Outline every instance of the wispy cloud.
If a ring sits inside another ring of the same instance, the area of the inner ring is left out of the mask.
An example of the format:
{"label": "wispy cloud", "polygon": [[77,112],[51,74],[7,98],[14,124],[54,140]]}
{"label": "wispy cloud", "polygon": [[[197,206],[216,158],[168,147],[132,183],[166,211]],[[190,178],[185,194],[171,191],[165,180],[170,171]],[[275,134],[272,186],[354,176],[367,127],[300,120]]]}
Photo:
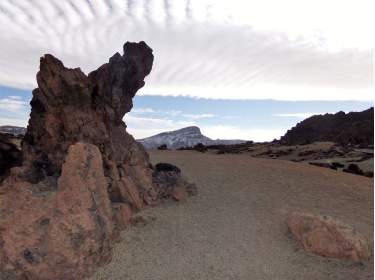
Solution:
{"label": "wispy cloud", "polygon": [[0,98],[0,109],[3,110],[10,112],[23,112],[26,108],[27,104],[25,101],[24,102],[20,96],[7,96],[9,97]]}
{"label": "wispy cloud", "polygon": [[144,114],[153,113],[156,111],[151,108],[134,108],[130,111],[133,113],[138,114]]}
{"label": "wispy cloud", "polygon": [[127,127],[128,132],[138,139],[148,137],[162,132],[179,129],[187,126],[196,125],[196,122],[182,121],[178,121],[171,119],[164,118],[142,117],[136,116],[129,114],[127,114],[124,119],[126,123],[128,128]]}
{"label": "wispy cloud", "polygon": [[[245,99],[312,100],[373,100],[373,49],[371,21],[373,2],[365,0],[361,2],[333,0],[300,1],[287,0],[283,1],[214,1],[210,0],[174,1],[151,0],[147,1],[97,0],[89,1],[72,1],[68,0],[52,1],[17,1],[5,0],[0,2],[0,37],[1,43],[0,62],[0,84],[26,88],[34,87],[39,57],[46,52],[52,53],[64,61],[68,67],[81,67],[87,72],[93,70],[107,60],[110,55],[119,50],[124,42],[145,40],[154,50],[155,58],[154,68],[139,94],[156,95],[175,95],[202,98]],[[319,21],[315,20],[319,13]]]}
{"label": "wispy cloud", "polygon": [[274,116],[281,117],[294,118],[298,118],[305,119],[314,115],[319,115],[326,114],[323,112],[314,112],[316,113],[310,112],[301,112],[299,113],[282,113],[274,114]]}
{"label": "wispy cloud", "polygon": [[11,117],[9,118],[0,116],[0,125],[8,125],[15,126],[26,127],[28,122],[27,118],[21,117]]}
{"label": "wispy cloud", "polygon": [[259,142],[266,141],[270,141],[281,136],[286,133],[286,128],[251,128],[245,129],[242,127],[223,125],[214,125],[210,126],[202,126],[201,129],[202,133],[209,137],[213,139],[235,139],[250,140]]}
{"label": "wispy cloud", "polygon": [[157,110],[150,108],[135,108],[128,114],[133,115],[141,115],[156,116],[171,117],[175,117],[184,118],[190,120],[196,120],[201,119],[212,118],[216,116],[215,114],[207,113],[201,113],[197,114],[185,113],[183,111],[177,110]]}
{"label": "wispy cloud", "polygon": [[187,118],[195,120],[208,118],[212,118],[216,116],[217,115],[211,114],[182,114],[182,116]]}

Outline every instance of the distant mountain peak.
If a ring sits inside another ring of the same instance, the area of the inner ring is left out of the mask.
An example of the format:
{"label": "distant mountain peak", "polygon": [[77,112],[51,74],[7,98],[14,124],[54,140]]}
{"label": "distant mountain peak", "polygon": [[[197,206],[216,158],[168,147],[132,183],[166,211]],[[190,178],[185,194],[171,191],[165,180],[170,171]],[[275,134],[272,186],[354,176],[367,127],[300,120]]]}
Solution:
{"label": "distant mountain peak", "polygon": [[196,126],[189,126],[177,130],[160,133],[156,135],[142,139],[136,140],[141,143],[146,149],[155,149],[162,145],[166,145],[170,149],[177,149],[183,147],[190,147],[195,145],[201,143],[205,145],[222,144],[224,143],[229,144],[233,144],[245,142],[244,140],[224,140],[216,139],[218,140],[213,140],[206,136],[202,134],[200,128]]}
{"label": "distant mountain peak", "polygon": [[26,128],[24,127],[15,126],[7,125],[3,125],[5,126],[0,126],[0,133],[6,133],[11,134],[16,136],[19,135],[24,135],[26,132]]}

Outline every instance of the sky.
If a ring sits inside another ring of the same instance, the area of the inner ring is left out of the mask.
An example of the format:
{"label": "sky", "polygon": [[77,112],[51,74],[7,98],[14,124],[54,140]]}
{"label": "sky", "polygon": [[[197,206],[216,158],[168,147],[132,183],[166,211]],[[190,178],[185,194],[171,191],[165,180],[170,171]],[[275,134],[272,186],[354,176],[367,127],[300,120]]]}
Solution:
{"label": "sky", "polygon": [[129,132],[138,138],[191,125],[198,125],[204,134],[212,138],[264,141],[278,138],[298,122],[314,114],[333,113],[341,110],[346,112],[363,110],[373,106],[374,86],[374,17],[375,3],[371,0],[242,0],[221,1],[216,0],[16,0],[1,0],[0,8],[0,125],[8,124],[26,126],[30,109],[31,90],[37,86],[35,76],[38,70],[39,57],[48,52],[62,60],[67,67],[80,67],[86,74],[94,70],[116,52],[121,50],[125,41],[145,41],[153,50],[155,58],[152,72],[146,79],[146,84],[135,97],[133,110],[124,117]]}

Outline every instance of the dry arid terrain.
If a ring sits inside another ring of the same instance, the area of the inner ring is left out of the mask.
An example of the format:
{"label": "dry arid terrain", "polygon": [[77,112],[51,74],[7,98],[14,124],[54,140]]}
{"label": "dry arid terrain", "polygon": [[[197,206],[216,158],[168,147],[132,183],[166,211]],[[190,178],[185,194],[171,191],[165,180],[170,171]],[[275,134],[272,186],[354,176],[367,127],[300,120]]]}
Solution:
{"label": "dry arid terrain", "polygon": [[350,263],[309,254],[302,250],[289,233],[285,221],[290,212],[297,211],[332,216],[352,226],[370,240],[373,249],[373,179],[296,162],[251,157],[247,154],[224,154],[200,153],[193,151],[151,151],[152,163],[167,162],[178,165],[189,180],[196,183],[198,188],[198,195],[184,202],[177,203],[170,201],[142,212],[143,220],[122,233],[124,239],[115,247],[113,261],[108,265],[99,269],[92,279],[110,280],[121,279],[161,279],[165,280],[186,279],[315,279],[373,279],[373,259],[359,264]]}

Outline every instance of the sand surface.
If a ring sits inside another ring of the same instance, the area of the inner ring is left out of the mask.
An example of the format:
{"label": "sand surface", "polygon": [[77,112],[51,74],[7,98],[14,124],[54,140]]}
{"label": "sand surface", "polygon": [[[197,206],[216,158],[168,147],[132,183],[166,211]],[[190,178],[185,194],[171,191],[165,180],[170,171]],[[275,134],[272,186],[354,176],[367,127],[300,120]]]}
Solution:
{"label": "sand surface", "polygon": [[146,210],[141,214],[149,221],[146,225],[133,226],[123,233],[123,241],[115,246],[113,261],[108,265],[100,268],[92,278],[104,280],[125,279],[143,280],[216,279],[309,279],[373,279],[373,259],[363,264],[352,264],[307,254],[294,242],[286,227],[285,220],[290,211],[305,211],[313,213],[330,215],[353,226],[371,240],[373,247],[373,179],[304,164],[272,159],[253,158],[247,155],[227,155],[204,154],[192,151],[156,151],[151,153],[152,162],[169,162],[178,165],[189,180],[197,183],[199,195],[179,204],[171,201]]}

